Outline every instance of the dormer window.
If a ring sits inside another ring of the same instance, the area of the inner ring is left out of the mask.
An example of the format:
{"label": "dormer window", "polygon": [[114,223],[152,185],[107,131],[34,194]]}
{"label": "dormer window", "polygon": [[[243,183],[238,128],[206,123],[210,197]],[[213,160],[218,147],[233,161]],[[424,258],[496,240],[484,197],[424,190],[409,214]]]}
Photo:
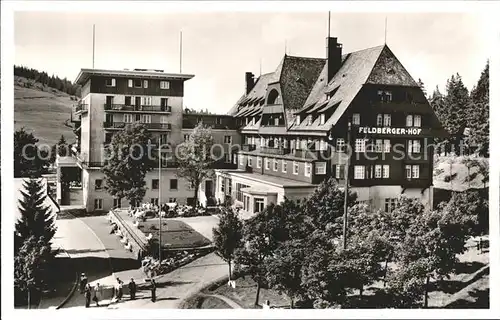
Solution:
{"label": "dormer window", "polygon": [[136,80],[133,80],[134,84],[134,87],[137,88],[141,88],[142,86],[142,81],[138,79],[134,79]]}
{"label": "dormer window", "polygon": [[325,123],[325,114],[320,114],[320,125],[326,124]]}
{"label": "dormer window", "polygon": [[392,92],[390,91],[385,91],[379,90],[378,93],[379,100],[382,102],[391,102],[392,100]]}
{"label": "dormer window", "polygon": [[358,113],[354,113],[352,116],[352,124],[355,125],[360,125],[360,114]]}
{"label": "dormer window", "polygon": [[308,126],[312,125],[312,115],[308,115],[307,118],[307,124]]}
{"label": "dormer window", "polygon": [[296,125],[300,125],[301,122],[300,115],[297,115],[296,118]]}

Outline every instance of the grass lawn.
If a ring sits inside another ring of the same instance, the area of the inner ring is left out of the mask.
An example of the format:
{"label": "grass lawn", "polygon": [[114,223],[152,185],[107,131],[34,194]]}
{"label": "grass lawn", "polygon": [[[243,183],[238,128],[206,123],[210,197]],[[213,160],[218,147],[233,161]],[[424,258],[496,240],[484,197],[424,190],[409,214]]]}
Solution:
{"label": "grass lawn", "polygon": [[216,297],[212,297],[208,296],[207,297],[203,297],[203,300],[201,304],[200,309],[232,309],[227,303]]}
{"label": "grass lawn", "polygon": [[[257,284],[248,276],[244,277],[241,277],[236,280],[236,288],[234,289],[230,287],[225,283],[212,291],[206,291],[206,294],[217,294],[225,296],[239,304],[244,308],[261,308],[254,305],[256,294]],[[259,304],[262,305],[267,300],[269,300],[272,306],[285,307],[289,307],[290,303],[289,299],[285,296],[280,294],[274,290],[261,288],[259,299]]]}
{"label": "grass lawn", "polygon": [[[202,247],[210,244],[210,241],[183,222],[175,219],[162,219],[162,243],[168,247],[173,249],[178,248],[191,248]],[[139,223],[139,229],[147,236],[150,232],[156,240],[159,238],[159,219],[152,219]]]}
{"label": "grass lawn", "polygon": [[55,144],[59,139],[61,135],[64,135],[66,140],[71,143],[75,140],[73,130],[66,126],[65,122],[70,119],[72,106],[77,101],[72,101],[68,95],[58,91],[55,93],[51,91],[42,91],[38,88],[26,88],[17,83],[18,79],[24,79],[17,77],[14,83],[14,129],[17,130],[24,127],[26,131],[31,132],[39,139],[39,143],[51,145]]}
{"label": "grass lawn", "polygon": [[[460,262],[457,273],[451,275],[450,279],[438,282],[431,281],[429,293],[429,308],[460,308],[464,307],[487,308],[489,301],[489,284],[487,280],[489,277],[489,270],[486,269],[489,262],[488,253],[479,253],[475,248],[471,248],[467,251],[458,257]],[[217,294],[225,296],[239,304],[244,308],[260,308],[254,306],[257,284],[248,276],[236,279],[236,288],[232,289],[224,283],[215,289],[203,291],[206,294]],[[359,290],[356,290],[349,295],[349,304],[356,308],[381,308],[386,298],[383,293],[383,281],[378,281],[364,288],[363,297],[359,297]],[[259,305],[269,299],[271,306],[277,307],[289,307],[290,303],[287,297],[278,293],[274,290],[270,289],[261,289],[259,300]]]}

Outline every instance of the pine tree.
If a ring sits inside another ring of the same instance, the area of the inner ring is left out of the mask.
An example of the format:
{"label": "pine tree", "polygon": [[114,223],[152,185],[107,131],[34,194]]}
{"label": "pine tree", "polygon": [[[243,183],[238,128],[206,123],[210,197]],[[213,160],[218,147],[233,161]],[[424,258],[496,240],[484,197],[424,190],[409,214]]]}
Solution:
{"label": "pine tree", "polygon": [[45,201],[47,196],[45,188],[41,179],[37,178],[26,179],[23,185],[24,189],[21,193],[23,198],[19,200],[19,205],[18,205],[21,216],[15,224],[15,249],[19,249],[23,242],[30,237],[33,236],[39,239],[43,237],[47,245],[50,245],[56,231],[55,221],[55,217],[50,207],[46,206]]}
{"label": "pine tree", "polygon": [[489,156],[489,60],[482,72],[477,84],[471,92],[471,102],[469,106],[469,121],[471,129],[470,144],[477,147],[478,153],[485,156]]}

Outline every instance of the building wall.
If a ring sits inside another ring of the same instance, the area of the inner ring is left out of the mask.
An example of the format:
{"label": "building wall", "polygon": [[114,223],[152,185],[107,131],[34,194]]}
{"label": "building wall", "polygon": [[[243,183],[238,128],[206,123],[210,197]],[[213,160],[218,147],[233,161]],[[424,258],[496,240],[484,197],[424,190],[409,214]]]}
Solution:
{"label": "building wall", "polygon": [[[100,170],[83,170],[83,189],[84,205],[87,211],[91,212],[95,211],[94,206],[95,199],[103,199],[103,211],[108,211],[113,208],[113,198],[104,188],[104,184],[105,174]],[[193,197],[194,191],[189,188],[189,185],[185,179],[181,179],[176,176],[176,169],[163,169],[161,179],[161,203],[169,202],[169,198],[175,198],[177,203],[182,204],[187,204],[187,199]],[[146,184],[146,193],[143,202],[151,202],[153,198],[159,198],[159,189],[152,189],[152,183],[153,179],[158,179],[158,170],[156,169],[147,173],[145,178]],[[177,179],[177,190],[170,189],[170,179]],[[95,190],[96,182],[99,179],[103,180],[102,185],[103,187],[99,190]],[[126,208],[130,205],[126,199],[122,199],[121,204],[122,208]]]}
{"label": "building wall", "polygon": [[[180,97],[183,96],[184,90],[184,80],[161,79],[139,78],[138,76],[130,77],[106,76],[97,76],[95,75],[90,78],[92,80],[90,89],[92,93],[115,94],[149,95],[168,96],[176,96]],[[128,84],[129,79],[141,79],[143,87],[144,80],[148,80],[148,88],[140,87],[142,88],[129,87]],[[168,89],[160,89],[160,81],[168,81],[170,84]],[[106,79],[115,79],[116,86],[112,87],[106,86]]]}

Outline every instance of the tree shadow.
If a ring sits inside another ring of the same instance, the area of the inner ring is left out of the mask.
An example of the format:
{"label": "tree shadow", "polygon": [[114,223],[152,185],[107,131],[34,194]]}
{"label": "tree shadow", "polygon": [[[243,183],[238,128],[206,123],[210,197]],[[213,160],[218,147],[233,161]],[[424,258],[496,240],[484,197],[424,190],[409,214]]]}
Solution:
{"label": "tree shadow", "polygon": [[475,309],[484,308],[486,309],[490,307],[489,288],[483,290],[475,289],[469,292],[470,297],[474,298],[474,301],[463,299],[459,299],[449,304],[444,308],[451,308],[462,309],[473,308]]}
{"label": "tree shadow", "polygon": [[486,265],[485,264],[477,261],[473,261],[471,262],[464,262],[458,263],[456,269],[455,274],[460,274],[464,273],[471,274],[477,271],[482,267]]}
{"label": "tree shadow", "polygon": [[[437,291],[441,291],[448,294],[453,294],[461,290],[482,277],[489,272],[489,268],[485,268],[484,270],[478,273],[471,278],[467,281],[453,280],[446,280],[431,282],[429,285],[429,292]],[[466,266],[463,266],[463,268],[471,270],[472,271],[467,274],[477,272],[484,264],[477,262],[472,263],[465,263]]]}
{"label": "tree shadow", "polygon": [[67,253],[71,255],[74,254],[93,253],[96,252],[105,252],[111,249],[68,249],[70,250],[65,250]]}

